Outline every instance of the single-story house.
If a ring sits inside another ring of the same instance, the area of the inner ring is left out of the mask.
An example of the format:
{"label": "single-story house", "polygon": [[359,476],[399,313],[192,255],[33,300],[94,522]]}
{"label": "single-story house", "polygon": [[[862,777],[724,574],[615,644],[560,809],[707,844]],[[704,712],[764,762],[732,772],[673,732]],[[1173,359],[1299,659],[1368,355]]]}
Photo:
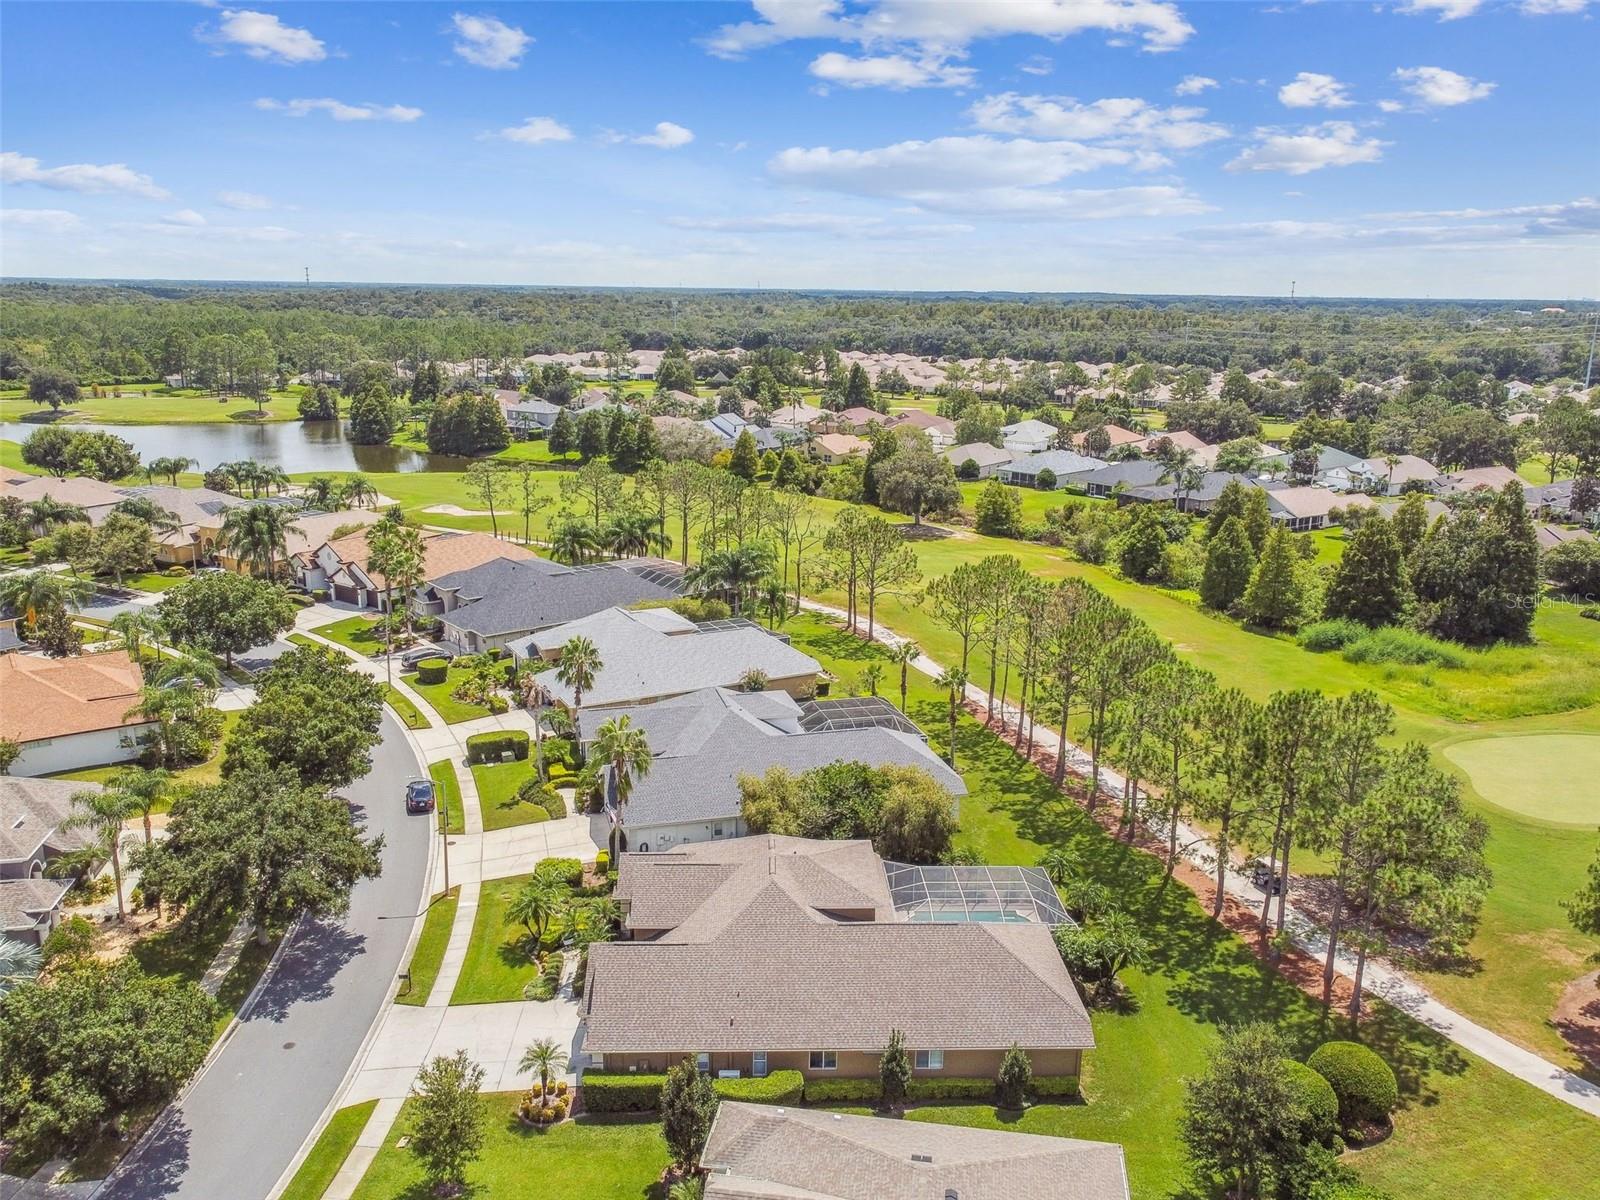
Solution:
{"label": "single-story house", "polygon": [[[780,1069],[796,1069],[808,1078],[877,1077],[880,1056],[895,1029],[903,1032],[918,1077],[994,1077],[1007,1048],[1015,1043],[1030,1054],[1035,1077],[1077,1077],[1094,1037],[1088,1015],[1052,938],[1050,923],[1066,920],[1040,868],[921,868],[883,862],[866,841],[824,841],[763,835],[686,845],[667,853],[622,853],[615,896],[623,909],[624,940],[591,946],[583,1001],[584,1047],[610,1071],[661,1071],[689,1056],[707,1073],[759,1077]],[[955,902],[928,907],[930,887]],[[1005,898],[996,904],[996,873],[1006,873]]]}
{"label": "single-story house", "polygon": [[[580,636],[592,640],[602,664],[582,698],[583,707],[606,708],[650,703],[708,687],[739,688],[752,671],[764,674],[767,690],[783,691],[798,699],[813,696],[822,665],[778,636],[749,621],[739,619],[696,623],[667,608],[635,610],[613,608],[541,631],[510,643],[509,648],[518,662],[539,658],[555,662],[567,641]],[[541,680],[556,701],[576,708],[573,688],[548,673]]]}
{"label": "single-story house", "polygon": [[951,447],[943,451],[943,455],[959,473],[963,464],[968,461],[974,462],[977,468],[977,478],[984,479],[992,477],[1013,460],[1014,456],[1010,450],[995,447],[987,443],[975,442]]}
{"label": "single-story house", "polygon": [[796,403],[779,407],[770,412],[770,423],[774,428],[798,430],[806,430],[823,415],[823,409],[802,403]]}
{"label": "single-story house", "polygon": [[65,827],[72,813],[71,797],[80,791],[97,790],[98,785],[72,781],[0,776],[0,937],[39,946],[59,922],[63,897],[72,884],[69,878],[45,878],[45,870],[53,860],[89,846],[95,838],[87,829]]}
{"label": "single-story house", "polygon": [[[1172,503],[1181,511],[1191,513],[1204,513],[1209,511],[1229,483],[1237,482],[1249,487],[1259,486],[1248,476],[1234,473],[1206,471],[1198,483],[1180,498],[1177,480],[1171,478],[1152,484],[1126,487],[1118,496],[1118,501],[1135,502],[1161,502]],[[1269,493],[1278,489],[1268,489]]]}
{"label": "single-story house", "polygon": [[979,1200],[1127,1200],[1130,1194],[1123,1148],[1116,1144],[984,1128],[948,1125],[725,1100],[719,1104],[700,1158],[706,1200]]}
{"label": "single-story house", "polygon": [[1053,447],[1060,431],[1054,426],[1038,420],[1029,418],[1015,423],[1003,426],[1000,432],[1003,446],[1015,456],[1038,453]]}
{"label": "single-story house", "polygon": [[1067,450],[1048,450],[1018,458],[1000,468],[999,476],[1003,482],[1017,486],[1038,487],[1038,475],[1047,468],[1056,478],[1055,488],[1062,486],[1063,477],[1074,473],[1097,470],[1107,466],[1104,462]]}
{"label": "single-story house", "polygon": [[[1143,436],[1135,434],[1132,443],[1142,454],[1149,454],[1157,451],[1161,443],[1167,443],[1176,450],[1186,450],[1195,456],[1212,448],[1195,434],[1186,430],[1159,432]],[[1113,447],[1125,443],[1121,436],[1132,432],[1113,425],[1106,425]]]}
{"label": "single-story house", "polygon": [[[413,609],[421,615],[434,615],[442,611],[442,603],[428,593],[428,585],[439,578],[502,558],[524,560],[538,557],[523,546],[476,532],[436,533],[424,537],[424,583],[413,600]],[[366,529],[324,543],[314,552],[314,565],[307,572],[320,572],[334,601],[382,611],[387,603],[384,576],[369,567]]]}
{"label": "single-story house", "polygon": [[877,428],[886,427],[892,424],[892,420],[888,415],[860,405],[850,407],[836,413],[825,412],[818,420],[818,428],[824,427],[832,431],[847,433],[866,434]]}
{"label": "single-story house", "polygon": [[1340,494],[1326,487],[1308,486],[1274,488],[1266,490],[1270,515],[1275,522],[1285,525],[1293,532],[1303,532],[1338,523],[1330,515],[1335,508],[1373,507],[1373,500],[1361,492]]}
{"label": "single-story house", "polygon": [[[1322,482],[1328,477],[1329,473],[1341,468],[1347,470],[1362,460],[1356,456],[1333,447],[1322,445],[1317,448],[1317,459],[1312,479],[1317,482]],[[1264,454],[1259,461],[1259,470],[1270,475],[1287,475],[1291,469],[1296,451],[1284,450]]]}
{"label": "single-story house", "polygon": [[664,850],[686,843],[738,837],[748,832],[741,817],[739,779],[778,766],[797,773],[836,762],[860,762],[872,766],[916,766],[928,771],[951,796],[952,814],[966,788],[962,778],[929,749],[921,732],[890,703],[880,698],[798,701],[783,691],[744,692],[710,687],[652,704],[581,712],[579,737],[588,744],[604,721],[624,715],[645,732],[654,757],[649,772],[635,779],[626,806],[617,807],[611,772],[606,768],[607,808],[624,833],[624,845],[641,851]]}
{"label": "single-story house", "polygon": [[1380,495],[1400,495],[1408,484],[1429,484],[1441,474],[1430,462],[1416,455],[1395,455],[1392,466],[1384,455],[1363,459],[1347,467],[1337,467],[1327,472],[1322,482],[1334,490],[1357,490]]}
{"label": "single-story house", "polygon": [[424,604],[439,602],[444,640],[468,654],[505,646],[514,639],[613,607],[677,598],[681,591],[682,570],[678,564],[649,557],[576,567],[533,556],[528,559],[500,558],[434,579],[421,597]]}
{"label": "single-story house", "polygon": [[1120,490],[1158,485],[1166,469],[1160,462],[1137,459],[1114,463],[1096,462],[1095,468],[1072,472],[1064,478],[1059,479],[1059,483],[1082,488],[1089,497],[1105,498]]}
{"label": "single-story house", "polygon": [[129,711],[139,703],[143,682],[142,671],[125,650],[111,650],[61,658],[49,658],[17,653],[0,656],[0,737],[19,743],[22,751],[9,770],[22,778],[134,760],[155,733],[156,721],[129,716]]}
{"label": "single-story house", "polygon": [[838,465],[851,458],[864,457],[872,445],[866,439],[850,433],[825,433],[813,437],[808,448],[812,457],[825,465]]}
{"label": "single-story house", "polygon": [[911,409],[892,415],[890,428],[913,428],[919,430],[930,440],[936,449],[942,449],[954,444],[956,423],[951,419],[919,409]]}
{"label": "single-story house", "polygon": [[526,438],[537,432],[546,432],[554,426],[562,410],[560,406],[541,399],[523,397],[506,407],[504,413],[510,432],[519,437]]}
{"label": "single-story house", "polygon": [[[1157,437],[1174,435],[1145,435],[1109,422],[1102,427],[1107,435],[1110,450],[1123,445],[1131,445],[1142,451],[1145,446]],[[1072,442],[1075,448],[1081,451],[1086,443],[1088,430],[1073,435]]]}
{"label": "single-story house", "polygon": [[57,477],[14,474],[0,482],[0,498],[15,498],[24,505],[45,499],[82,509],[90,523],[97,525],[121,502],[129,497],[124,490],[85,476]]}
{"label": "single-story house", "polygon": [[1439,495],[1457,495],[1485,489],[1499,491],[1509,483],[1523,485],[1525,481],[1514,471],[1504,466],[1496,465],[1487,467],[1468,469],[1440,475],[1432,481],[1433,491]]}
{"label": "single-story house", "polygon": [[1594,536],[1587,530],[1552,524],[1535,524],[1535,534],[1541,551],[1547,551],[1567,542],[1591,542],[1595,540]]}
{"label": "single-story house", "polygon": [[757,426],[738,413],[721,413],[698,423],[715,437],[724,449],[731,449],[742,432],[748,430],[755,441],[758,452],[782,450],[788,439],[772,428]]}

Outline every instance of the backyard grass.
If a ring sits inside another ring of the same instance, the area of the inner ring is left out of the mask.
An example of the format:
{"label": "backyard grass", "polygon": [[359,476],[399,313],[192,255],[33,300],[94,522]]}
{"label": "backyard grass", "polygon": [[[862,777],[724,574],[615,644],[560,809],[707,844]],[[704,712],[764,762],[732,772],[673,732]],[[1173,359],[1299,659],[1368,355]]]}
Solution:
{"label": "backyard grass", "polygon": [[441,967],[443,957],[449,941],[452,924],[457,910],[460,889],[458,885],[445,893],[435,895],[429,903],[423,926],[407,969],[411,979],[410,989],[396,996],[396,1003],[412,1006],[425,1006]]}
{"label": "backyard grass", "polygon": [[[1129,1004],[1093,1014],[1097,1048],[1086,1057],[1083,1105],[1043,1106],[1008,1127],[1112,1140],[1125,1144],[1135,1197],[1166,1197],[1185,1183],[1175,1124],[1182,1105],[1182,1076],[1198,1073],[1222,1026],[1256,1020],[1273,1022],[1302,1058],[1322,1040],[1350,1035],[1347,1021],[1324,1018],[1319,1005],[1259,963],[1242,940],[1210,921],[1186,887],[1163,884],[1160,862],[1119,844],[1052,789],[1046,777],[965,714],[958,721],[957,762],[970,791],[961,803],[958,842],[991,863],[1034,863],[1050,845],[1076,851],[1096,880],[1109,887],[1155,941],[1154,970],[1126,975]],[[1406,1016],[1380,1005],[1358,1034],[1396,1066],[1405,1099],[1393,1139],[1350,1160],[1369,1180],[1411,1200],[1452,1200],[1465,1193],[1518,1199],[1582,1193],[1600,1170],[1600,1142],[1591,1119],[1460,1050]],[[847,679],[883,652],[815,617],[802,615],[784,626],[796,645]],[[943,698],[926,676],[911,672],[910,714],[943,750],[945,723]],[[988,1107],[948,1106],[918,1110],[916,1119],[989,1123],[998,1119]],[[898,700],[898,680],[887,672],[883,695]]]}
{"label": "backyard grass", "polygon": [[[548,1197],[569,1197],[580,1200],[664,1200],[656,1181],[669,1162],[658,1119],[582,1117],[541,1131],[522,1126],[513,1113],[520,1093],[508,1092],[482,1095],[485,1135],[481,1157],[467,1169],[468,1193],[486,1200],[544,1200]],[[355,1191],[353,1200],[414,1200],[427,1194],[426,1185],[414,1156],[397,1142],[412,1131],[412,1104],[408,1101],[389,1136]]]}
{"label": "backyard grass", "polygon": [[[223,757],[222,746],[242,715],[241,710],[223,710],[221,730],[214,753],[206,761],[180,768],[173,772],[171,785],[151,811],[155,813],[167,812],[178,787],[214,784],[220,781]],[[50,776],[59,779],[104,784],[121,771],[137,766],[136,761],[85,768]]]}
{"label": "backyard grass", "polygon": [[333,1115],[288,1185],[280,1195],[279,1200],[320,1200],[347,1158],[377,1104],[375,1099],[340,1109]]}
{"label": "backyard grass", "polygon": [[546,820],[547,816],[541,807],[517,799],[518,788],[535,774],[536,767],[531,757],[527,760],[474,765],[470,768],[477,786],[484,830],[488,831]]}
{"label": "backyard grass", "polygon": [[[523,1000],[523,987],[537,978],[540,971],[527,952],[529,932],[522,924],[506,922],[505,913],[511,899],[518,890],[533,878],[531,873],[484,882],[462,971],[450,1000],[452,1005]],[[565,927],[558,919],[546,927],[542,945],[546,950],[558,946]]]}
{"label": "backyard grass", "polygon": [[452,666],[448,671],[445,681],[437,684],[424,684],[419,682],[415,671],[402,676],[403,681],[431,707],[446,724],[454,724],[489,715],[489,710],[484,706],[455,699],[452,693],[468,676],[469,672]]}
{"label": "backyard grass", "polygon": [[[193,578],[191,574],[169,576],[161,572],[153,571],[124,576],[120,586],[129,589],[153,593],[162,592],[181,585]],[[115,587],[115,580],[108,580],[111,584]]]}
{"label": "backyard grass", "polygon": [[[195,389],[173,389],[159,385],[142,387],[127,385],[115,390],[126,394],[96,397],[85,393],[80,402],[62,409],[57,421],[66,424],[211,424],[238,421],[298,419],[299,390],[269,392],[262,416],[258,419],[256,402],[240,397],[221,398]],[[47,423],[48,408],[34,404],[23,395],[0,396],[0,420]]]}
{"label": "backyard grass", "polygon": [[452,762],[448,760],[439,760],[428,765],[428,772],[436,787],[436,813],[441,831],[448,835],[464,835],[464,812],[459,783]]}

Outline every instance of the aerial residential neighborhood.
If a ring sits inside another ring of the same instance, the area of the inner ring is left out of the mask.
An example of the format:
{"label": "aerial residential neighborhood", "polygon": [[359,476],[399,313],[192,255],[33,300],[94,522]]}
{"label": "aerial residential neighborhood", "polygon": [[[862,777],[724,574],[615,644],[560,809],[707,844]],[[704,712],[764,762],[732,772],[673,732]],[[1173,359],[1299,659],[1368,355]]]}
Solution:
{"label": "aerial residential neighborhood", "polygon": [[0,1200],[1600,1200],[1600,206],[1593,177],[1594,0],[1405,0],[1368,6],[1179,0],[615,0],[611,3],[35,4],[6,5],[0,67]]}

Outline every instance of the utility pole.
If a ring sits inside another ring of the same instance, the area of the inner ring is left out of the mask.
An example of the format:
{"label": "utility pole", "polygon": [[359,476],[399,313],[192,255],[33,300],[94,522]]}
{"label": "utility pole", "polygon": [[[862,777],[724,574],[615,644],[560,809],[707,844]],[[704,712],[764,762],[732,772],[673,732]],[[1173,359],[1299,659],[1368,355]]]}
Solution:
{"label": "utility pole", "polygon": [[449,821],[448,812],[447,789],[441,787],[437,789],[440,814],[440,828],[443,856],[443,890],[446,894],[450,891],[448,854],[449,837],[448,830]]}
{"label": "utility pole", "polygon": [[1600,335],[1600,310],[1596,310],[1591,333],[1591,339],[1586,367],[1584,388],[1586,392],[1590,389],[1593,375],[1597,335]]}
{"label": "utility pole", "polygon": [[309,276],[309,268],[308,266],[304,268],[304,276],[305,282],[308,286],[310,281]]}

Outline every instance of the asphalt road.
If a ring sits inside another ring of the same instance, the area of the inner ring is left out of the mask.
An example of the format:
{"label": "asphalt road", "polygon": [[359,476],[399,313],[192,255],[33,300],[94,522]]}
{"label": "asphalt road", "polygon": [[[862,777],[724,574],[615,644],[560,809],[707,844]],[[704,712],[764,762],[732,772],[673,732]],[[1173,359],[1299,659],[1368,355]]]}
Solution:
{"label": "asphalt road", "polygon": [[294,1156],[346,1074],[397,973],[423,894],[431,819],[404,814],[403,784],[418,774],[418,766],[400,725],[385,709],[382,743],[374,750],[372,771],[345,792],[370,832],[385,834],[382,876],[357,885],[345,920],[305,924],[281,959],[278,969],[222,1052],[136,1155],[125,1161],[97,1196],[124,1200],[263,1200]]}

